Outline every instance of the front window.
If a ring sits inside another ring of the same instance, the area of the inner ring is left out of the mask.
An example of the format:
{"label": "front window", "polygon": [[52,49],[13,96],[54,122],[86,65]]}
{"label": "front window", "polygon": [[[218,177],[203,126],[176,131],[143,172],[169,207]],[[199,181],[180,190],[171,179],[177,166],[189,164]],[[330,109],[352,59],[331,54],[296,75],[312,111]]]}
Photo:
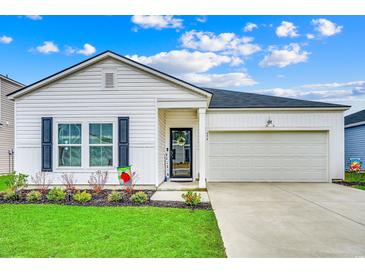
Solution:
{"label": "front window", "polygon": [[60,167],[74,167],[72,166],[81,167],[81,124],[58,124],[58,161]]}
{"label": "front window", "polygon": [[89,126],[89,165],[94,167],[96,166],[100,167],[107,166],[113,166],[113,125],[110,123],[90,123]]}

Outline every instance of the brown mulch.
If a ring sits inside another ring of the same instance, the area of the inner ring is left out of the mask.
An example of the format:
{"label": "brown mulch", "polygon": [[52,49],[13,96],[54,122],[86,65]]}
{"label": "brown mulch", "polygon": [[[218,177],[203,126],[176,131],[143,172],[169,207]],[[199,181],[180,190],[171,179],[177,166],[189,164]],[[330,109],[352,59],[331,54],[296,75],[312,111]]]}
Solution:
{"label": "brown mulch", "polygon": [[89,202],[83,203],[75,202],[72,197],[76,191],[72,192],[67,192],[65,200],[57,202],[47,200],[46,195],[42,195],[42,200],[34,202],[28,202],[26,199],[26,195],[32,190],[22,190],[19,199],[15,201],[5,200],[2,194],[0,192],[0,204],[54,204],[76,206],[110,206],[114,207],[129,206],[137,207],[146,206],[156,207],[173,208],[201,209],[212,210],[211,203],[202,203],[194,207],[189,206],[182,202],[164,201],[151,201],[150,198],[156,192],[153,190],[148,190],[142,191],[147,194],[148,198],[147,202],[143,204],[137,204],[130,201],[131,194],[124,191],[117,191],[122,193],[123,197],[121,202],[108,202],[107,197],[111,190],[104,190],[99,193],[93,193],[88,190],[86,191],[92,194],[92,198]]}
{"label": "brown mulch", "polygon": [[354,186],[356,185],[365,186],[365,182],[351,182],[336,180],[337,181],[333,181],[333,183],[346,186]]}

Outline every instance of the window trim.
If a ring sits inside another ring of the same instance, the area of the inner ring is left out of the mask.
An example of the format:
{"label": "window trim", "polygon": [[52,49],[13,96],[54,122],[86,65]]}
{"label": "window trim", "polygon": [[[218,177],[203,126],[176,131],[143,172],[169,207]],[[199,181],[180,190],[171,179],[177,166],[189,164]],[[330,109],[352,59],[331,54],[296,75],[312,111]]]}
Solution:
{"label": "window trim", "polygon": [[[88,142],[87,146],[88,158],[88,167],[91,168],[110,168],[115,166],[115,158],[114,160],[115,155],[114,151],[115,149],[115,144],[114,146],[115,140],[115,131],[114,133],[115,124],[112,122],[102,122],[96,121],[98,122],[91,121],[93,122],[88,122],[88,137],[87,135]],[[111,124],[112,126],[112,143],[108,144],[91,144],[90,141],[90,125],[92,124]],[[111,147],[112,147],[112,165],[104,166],[91,166],[90,163],[90,147],[106,147],[104,146]]]}
{"label": "window trim", "polygon": [[[80,121],[70,121],[64,120],[66,121],[59,121],[55,122],[54,135],[54,141],[56,153],[55,157],[56,168],[59,169],[79,169],[83,167],[83,149],[84,127],[83,123]],[[81,143],[79,144],[60,144],[59,142],[58,129],[60,124],[80,124],[81,126]],[[59,148],[62,147],[67,147],[65,146],[76,147],[80,147],[81,151],[81,165],[79,166],[60,166],[59,159],[59,152],[60,152]]]}
{"label": "window trim", "polygon": [[[92,117],[86,117],[75,119],[76,118],[66,117],[63,118],[57,117],[54,118],[53,134],[53,154],[54,172],[76,172],[85,173],[94,172],[98,170],[113,172],[118,165],[118,152],[117,150],[118,146],[117,139],[118,133],[117,129],[118,123],[118,117],[105,117],[105,118],[94,116]],[[113,165],[104,167],[95,167],[89,166],[89,123],[109,123],[113,125],[113,150]],[[63,123],[77,124],[77,123],[81,124],[82,128],[81,153],[81,166],[75,167],[67,167],[59,166],[58,159],[58,124],[65,124]]]}

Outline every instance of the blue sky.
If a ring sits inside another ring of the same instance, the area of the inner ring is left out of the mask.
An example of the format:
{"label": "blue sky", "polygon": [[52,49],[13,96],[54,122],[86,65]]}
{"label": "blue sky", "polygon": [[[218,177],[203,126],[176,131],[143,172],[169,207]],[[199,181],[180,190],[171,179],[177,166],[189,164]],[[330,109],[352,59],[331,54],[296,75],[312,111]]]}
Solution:
{"label": "blue sky", "polygon": [[109,49],[188,81],[201,86],[222,88],[303,99],[326,101],[353,105],[351,112],[365,108],[365,66],[364,41],[365,16],[133,16],[0,16],[0,73],[26,84],[31,83],[101,52]]}

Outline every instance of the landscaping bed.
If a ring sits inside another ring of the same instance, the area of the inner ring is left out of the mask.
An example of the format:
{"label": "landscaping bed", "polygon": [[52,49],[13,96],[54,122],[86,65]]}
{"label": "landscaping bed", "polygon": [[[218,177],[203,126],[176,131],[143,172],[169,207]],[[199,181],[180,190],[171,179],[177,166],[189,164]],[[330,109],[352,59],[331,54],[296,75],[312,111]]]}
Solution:
{"label": "landscaping bed", "polygon": [[347,172],[345,174],[345,180],[342,180],[334,181],[334,183],[338,184],[355,188],[363,190],[365,190],[365,173]]}
{"label": "landscaping bed", "polygon": [[[40,201],[35,201],[29,202],[27,199],[27,195],[33,190],[21,190],[18,199],[14,200],[9,200],[5,199],[5,192],[0,193],[0,204],[52,204],[92,206],[110,206],[114,207],[127,206],[142,206],[165,207],[173,208],[206,209],[211,210],[212,208],[210,203],[201,203],[192,207],[187,205],[183,202],[163,201],[151,201],[150,198],[156,192],[153,190],[146,190],[142,191],[148,196],[146,203],[135,203],[130,200],[132,195],[132,193],[128,193],[122,190],[117,191],[107,190],[103,190],[99,193],[94,193],[90,190],[86,190],[86,192],[92,195],[90,201],[82,203],[74,201],[73,196],[77,191],[70,192],[66,192],[65,199],[62,201],[51,201],[47,199],[47,195],[46,193],[42,195]],[[116,192],[122,194],[122,200],[117,202],[112,202],[108,201],[108,195],[113,192]],[[134,191],[133,193],[139,192],[141,191]]]}

